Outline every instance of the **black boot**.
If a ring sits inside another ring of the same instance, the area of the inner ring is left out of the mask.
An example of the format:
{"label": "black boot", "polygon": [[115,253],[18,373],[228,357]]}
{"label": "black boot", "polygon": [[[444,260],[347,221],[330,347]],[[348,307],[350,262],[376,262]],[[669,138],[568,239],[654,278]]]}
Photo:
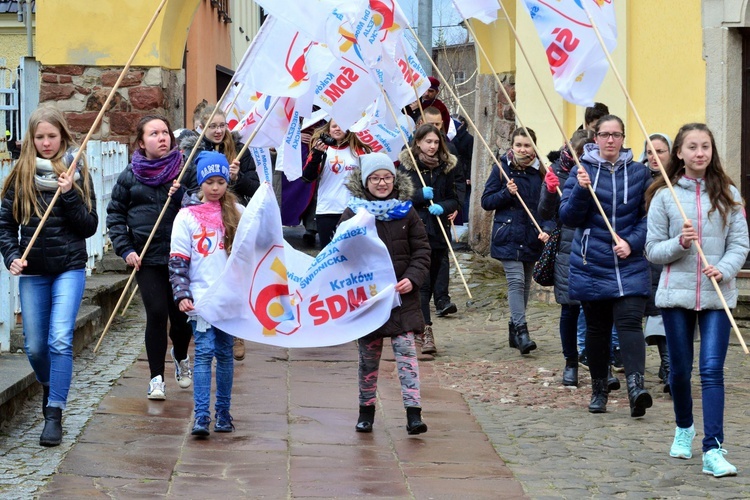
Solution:
{"label": "black boot", "polygon": [[606,406],[608,399],[607,379],[592,379],[592,395],[588,409],[590,413],[606,413]]}
{"label": "black boot", "polygon": [[513,348],[517,348],[518,346],[517,335],[516,328],[512,321],[509,321],[508,325],[509,329],[509,347]]}
{"label": "black boot", "polygon": [[375,413],[375,408],[374,404],[369,406],[359,406],[359,414],[358,421],[356,425],[356,431],[359,432],[368,433],[372,432]]}
{"label": "black boot", "polygon": [[524,355],[537,348],[537,346],[534,341],[530,339],[528,329],[526,324],[516,326],[518,348],[521,354]]}
{"label": "black boot", "polygon": [[611,391],[620,390],[621,386],[619,379],[612,373],[611,367],[608,367],[607,378],[608,389],[611,393]]}
{"label": "black boot", "polygon": [[47,417],[46,416],[47,412],[47,407],[49,396],[50,389],[49,385],[43,385],[43,401],[42,406],[43,416]]}
{"label": "black boot", "polygon": [[62,427],[61,423],[62,415],[62,409],[57,407],[49,407],[46,409],[45,420],[45,424],[40,439],[40,445],[48,447],[57,446],[61,444],[62,438]]}
{"label": "black boot", "polygon": [[566,361],[566,365],[563,372],[562,381],[563,386],[569,386],[578,387],[578,358],[576,355],[575,357],[567,358]]}
{"label": "black boot", "polygon": [[648,392],[644,389],[644,378],[642,374],[638,373],[633,373],[627,376],[628,395],[631,409],[631,417],[641,417],[645,415],[645,409],[652,407],[652,398]]}
{"label": "black boot", "polygon": [[670,367],[669,356],[665,339],[659,339],[657,342],[661,363],[659,370],[658,375],[664,385],[663,392],[671,395],[671,389],[669,379]]}
{"label": "black boot", "polygon": [[421,407],[406,407],[407,419],[407,425],[406,427],[408,434],[413,435],[424,433],[428,431],[427,425],[422,421],[421,416]]}

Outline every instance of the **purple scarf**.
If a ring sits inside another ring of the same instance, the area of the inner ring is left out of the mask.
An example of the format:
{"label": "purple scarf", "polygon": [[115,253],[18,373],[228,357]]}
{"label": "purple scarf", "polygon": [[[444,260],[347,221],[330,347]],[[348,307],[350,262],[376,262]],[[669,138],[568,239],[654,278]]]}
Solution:
{"label": "purple scarf", "polygon": [[156,159],[148,159],[137,149],[132,156],[132,170],[137,180],[145,185],[155,187],[165,184],[176,178],[181,168],[183,159],[182,154],[178,148],[175,148],[163,157]]}

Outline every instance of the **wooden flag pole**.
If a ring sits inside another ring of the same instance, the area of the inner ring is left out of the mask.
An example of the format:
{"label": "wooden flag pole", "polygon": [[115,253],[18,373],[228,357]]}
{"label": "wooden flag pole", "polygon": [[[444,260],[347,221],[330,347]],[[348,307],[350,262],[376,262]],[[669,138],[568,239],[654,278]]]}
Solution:
{"label": "wooden flag pole", "polygon": [[120,316],[124,316],[127,310],[134,299],[135,296],[139,288],[137,284],[136,285],[133,290],[128,301],[124,307],[120,315]]}
{"label": "wooden flag pole", "polygon": [[[474,39],[475,44],[479,49],[482,54],[506,100],[511,108],[519,124],[530,141],[537,157],[546,171],[550,168],[541,161],[542,155],[528,130],[521,119],[519,114],[508,93],[495,70],[489,57],[480,43],[476,34],[468,20],[464,20],[464,25]],[[559,185],[556,189],[559,196],[561,197],[562,193]]]}
{"label": "wooden flag pole", "polygon": [[[583,168],[577,155],[569,139],[559,118],[555,112],[539,80],[532,64],[526,53],[519,36],[506,10],[502,0],[498,0],[500,7],[506,18],[508,25],[513,33],[520,50],[529,67],[532,75],[549,110],[552,115],[573,158],[579,169]],[[607,227],[610,232],[614,242],[619,244],[619,238],[615,232],[599,200],[595,193],[591,183],[588,188],[594,202]]]}
{"label": "wooden flag pole", "polygon": [[[626,87],[616,67],[609,51],[593,18],[583,2],[582,4],[612,70],[621,88],[641,130],[645,137],[649,148],[654,152],[655,148]],[[735,333],[746,355],[750,353],[717,281],[714,277],[710,277],[713,286],[718,295]],[[685,212],[679,200],[672,184],[666,171],[657,155],[655,155],[660,172],[674,200],[684,222],[690,221]],[[692,242],[696,247],[704,267],[708,267],[710,265],[698,240]]]}
{"label": "wooden flag pole", "polygon": [[[465,109],[457,96],[453,90],[448,84],[443,74],[431,57],[421,41],[417,38],[417,42],[426,55],[429,57],[433,67],[442,81],[446,82],[446,86],[454,99],[455,99],[464,115],[474,131],[491,156],[494,162],[500,167],[501,163],[498,159]],[[532,222],[539,233],[544,232],[535,219],[532,213],[518,192],[517,191],[516,196]],[[501,174],[507,182],[511,180],[502,168],[498,167]],[[416,39],[416,35],[411,27],[409,28]]]}
{"label": "wooden flag pole", "polygon": [[[106,334],[109,330],[113,321],[136,274],[137,270],[134,268],[129,277],[118,301],[94,348],[93,353],[97,352]],[[171,195],[169,195],[139,256],[139,260],[144,255],[145,255],[156,232],[172,200]],[[181,169],[179,176],[175,180],[179,184],[187,169],[187,166],[191,163],[206,133],[207,127],[203,127],[194,147]],[[225,98],[234,83],[234,77],[230,81],[207,121],[210,123],[218,110],[221,103]],[[239,91],[232,102],[233,105],[239,95]],[[124,308],[123,315],[126,309]]]}
{"label": "wooden flag pole", "polygon": [[[112,88],[107,98],[75,155],[73,160],[67,171],[68,176],[72,176],[81,157],[88,143],[94,132],[102,120],[103,116],[121,83],[128,71],[135,57],[140,49],[167,1],[168,0],[162,0],[146,28],[127,62],[123,68],[118,78]],[[58,187],[46,210],[28,244],[21,258],[22,262],[26,260],[30,251],[39,235],[61,193],[61,188]]]}
{"label": "wooden flag pole", "polygon": [[248,139],[243,146],[240,151],[237,155],[235,159],[238,160],[243,156],[248,149],[252,141],[256,136],[259,131],[270,115],[272,111],[280,99],[280,97],[275,97],[265,115],[261,119],[258,123],[258,125],[253,131]]}
{"label": "wooden flag pole", "polygon": [[[402,128],[398,123],[398,117],[391,102],[382,85],[378,83],[382,94],[393,118],[396,123],[402,138],[405,144],[405,148],[414,164],[415,170],[423,186],[427,186],[418,167],[417,162],[409,146],[409,142]],[[436,216],[437,221],[448,247],[450,253],[468,296],[471,300],[473,298],[452,247],[450,240],[443,224],[439,216]],[[430,205],[434,205],[433,200],[429,200]]]}

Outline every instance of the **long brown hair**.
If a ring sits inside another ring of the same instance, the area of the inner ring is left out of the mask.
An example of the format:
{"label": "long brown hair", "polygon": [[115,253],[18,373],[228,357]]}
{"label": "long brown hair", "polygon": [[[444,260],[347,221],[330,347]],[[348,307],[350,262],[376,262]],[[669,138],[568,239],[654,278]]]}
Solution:
{"label": "long brown hair", "polygon": [[[357,157],[361,154],[367,154],[372,152],[372,149],[361,141],[356,134],[346,129],[344,139],[340,144],[347,144],[352,154]],[[330,120],[323,125],[315,130],[310,140],[311,152],[312,154],[312,147],[323,133],[331,135],[330,134],[331,123],[335,120]]]}
{"label": "long brown hair", "polygon": [[447,162],[450,155],[444,136],[441,130],[431,124],[424,124],[419,126],[415,132],[411,145],[411,150],[414,158],[418,158],[421,151],[418,144],[421,141],[430,133],[436,134],[439,140],[439,145],[437,153],[439,160],[443,163]]}
{"label": "long brown hair", "polygon": [[[227,127],[225,130],[224,136],[220,144],[223,146],[223,153],[230,164],[233,162],[237,155],[236,144],[234,140],[232,131]],[[200,114],[199,119],[204,129],[206,129],[209,125],[208,121],[215,108],[216,110],[214,117],[221,116],[226,120],[226,114],[220,109],[215,106],[206,106]]]}
{"label": "long brown hair", "polygon": [[[12,188],[14,192],[13,207],[13,216],[16,221],[24,225],[28,224],[33,214],[42,218],[44,210],[40,205],[35,181],[36,163],[38,152],[34,143],[34,137],[40,123],[46,122],[58,129],[61,137],[60,149],[50,160],[57,176],[68,170],[62,158],[68,150],[77,146],[73,138],[62,112],[52,105],[42,105],[31,114],[26,134],[23,140],[19,158],[6,179],[2,189],[2,198]],[[78,164],[78,170],[80,174],[81,184],[74,182],[73,187],[82,198],[88,210],[93,210],[90,196],[89,173],[85,159],[85,155],[81,155]]]}
{"label": "long brown hair", "polygon": [[[224,194],[219,200],[221,211],[222,222],[225,230],[224,235],[224,244],[227,255],[231,254],[233,243],[241,216],[241,214],[237,208],[238,199],[236,195],[227,188]],[[201,190],[200,197],[203,200],[203,194]]]}
{"label": "long brown hair", "polygon": [[[674,186],[685,173],[684,160],[678,158],[678,154],[684,142],[686,135],[693,131],[699,131],[707,133],[710,139],[712,151],[711,160],[707,166],[704,178],[711,205],[710,213],[717,209],[721,215],[724,225],[726,225],[732,208],[743,204],[734,200],[730,186],[735,186],[734,182],[724,171],[717,151],[714,136],[708,127],[702,123],[689,123],[682,126],[676,135],[670,155],[670,160],[665,169],[670,181]],[[667,186],[663,176],[658,176],[647,190],[645,195],[647,210],[656,192]]]}

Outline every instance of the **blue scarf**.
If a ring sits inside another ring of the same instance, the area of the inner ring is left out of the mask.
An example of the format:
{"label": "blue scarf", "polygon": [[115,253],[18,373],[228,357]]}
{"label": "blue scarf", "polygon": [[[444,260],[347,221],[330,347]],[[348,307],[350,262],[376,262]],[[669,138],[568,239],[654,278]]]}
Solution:
{"label": "blue scarf", "polygon": [[351,197],[347,205],[356,214],[359,208],[364,208],[366,211],[375,216],[376,220],[386,221],[403,219],[408,213],[412,206],[412,201],[401,201],[395,198],[384,200],[377,200],[371,201],[355,197]]}

